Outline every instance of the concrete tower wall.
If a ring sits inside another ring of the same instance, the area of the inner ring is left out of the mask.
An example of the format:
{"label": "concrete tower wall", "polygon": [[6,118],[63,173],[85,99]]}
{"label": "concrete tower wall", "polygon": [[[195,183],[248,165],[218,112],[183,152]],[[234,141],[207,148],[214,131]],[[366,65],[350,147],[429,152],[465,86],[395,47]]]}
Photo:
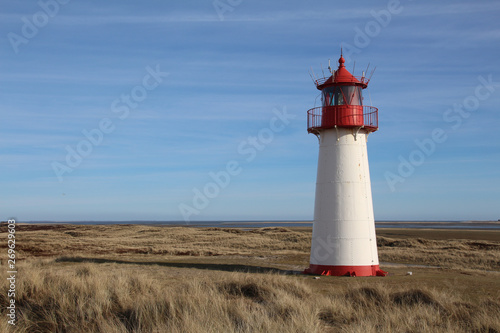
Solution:
{"label": "concrete tower wall", "polygon": [[[352,128],[339,128],[320,131],[320,144],[318,164],[312,245],[310,261],[311,268],[317,270],[316,274],[321,274],[320,270],[337,269],[341,266],[345,266],[346,273],[354,271],[356,275],[363,275],[353,266],[368,266],[360,271],[366,270],[370,276],[379,267],[374,220],[371,187],[366,143],[368,134],[364,129]],[[314,266],[336,266],[334,267],[316,267]]]}

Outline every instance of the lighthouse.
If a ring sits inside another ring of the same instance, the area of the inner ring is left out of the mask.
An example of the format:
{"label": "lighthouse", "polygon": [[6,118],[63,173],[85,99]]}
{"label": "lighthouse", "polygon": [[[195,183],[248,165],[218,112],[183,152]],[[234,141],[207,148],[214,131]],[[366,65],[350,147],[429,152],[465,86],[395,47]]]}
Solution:
{"label": "lighthouse", "polygon": [[368,86],[369,80],[364,74],[360,77],[355,77],[344,66],[345,61],[341,53],[337,70],[330,69],[331,76],[313,80],[322,97],[322,106],[308,110],[308,132],[316,135],[319,140],[319,152],[315,198],[313,230],[310,259],[310,266],[303,272],[307,274],[342,276],[385,276],[386,272],[382,271],[379,267],[367,149],[367,136],[378,129],[378,109],[372,106],[363,105],[362,91]]}

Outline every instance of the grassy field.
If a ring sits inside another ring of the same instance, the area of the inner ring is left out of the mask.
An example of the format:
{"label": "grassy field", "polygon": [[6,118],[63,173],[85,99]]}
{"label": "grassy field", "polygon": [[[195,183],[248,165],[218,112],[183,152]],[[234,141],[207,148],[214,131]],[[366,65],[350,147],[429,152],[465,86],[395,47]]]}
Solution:
{"label": "grassy field", "polygon": [[[4,284],[0,293],[0,332],[340,332],[500,332],[500,231],[393,229],[377,229],[381,268],[391,273],[386,277],[322,277],[318,279],[298,273],[308,266],[311,234],[310,228],[262,228],[249,230],[221,228],[155,227],[135,225],[81,226],[73,225],[16,225],[17,270],[16,299],[18,320],[15,330],[7,324],[6,313],[8,285]],[[6,228],[0,227],[2,259],[2,275],[6,274]]]}

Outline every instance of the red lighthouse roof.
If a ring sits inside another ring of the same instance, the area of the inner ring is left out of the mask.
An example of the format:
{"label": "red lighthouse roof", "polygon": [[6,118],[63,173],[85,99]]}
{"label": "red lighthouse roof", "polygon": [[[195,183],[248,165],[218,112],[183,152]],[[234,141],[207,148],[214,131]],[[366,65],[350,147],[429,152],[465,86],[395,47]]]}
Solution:
{"label": "red lighthouse roof", "polygon": [[345,60],[341,54],[341,56],[338,61],[339,65],[337,70],[333,72],[333,75],[328,78],[320,78],[315,81],[317,89],[321,90],[328,86],[343,85],[360,85],[363,89],[367,87],[369,79],[364,76],[360,77],[353,76],[344,66]]}

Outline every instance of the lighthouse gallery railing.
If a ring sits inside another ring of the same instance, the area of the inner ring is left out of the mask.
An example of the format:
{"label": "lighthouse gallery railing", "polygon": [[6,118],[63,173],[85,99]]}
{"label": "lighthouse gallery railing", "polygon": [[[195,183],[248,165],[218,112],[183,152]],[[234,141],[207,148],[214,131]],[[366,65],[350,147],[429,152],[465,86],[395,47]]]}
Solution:
{"label": "lighthouse gallery railing", "polygon": [[321,129],[335,128],[335,126],[342,127],[362,127],[371,132],[378,130],[378,108],[370,106],[348,105],[335,105],[333,106],[325,106],[313,108],[308,111],[308,132],[315,132]]}

